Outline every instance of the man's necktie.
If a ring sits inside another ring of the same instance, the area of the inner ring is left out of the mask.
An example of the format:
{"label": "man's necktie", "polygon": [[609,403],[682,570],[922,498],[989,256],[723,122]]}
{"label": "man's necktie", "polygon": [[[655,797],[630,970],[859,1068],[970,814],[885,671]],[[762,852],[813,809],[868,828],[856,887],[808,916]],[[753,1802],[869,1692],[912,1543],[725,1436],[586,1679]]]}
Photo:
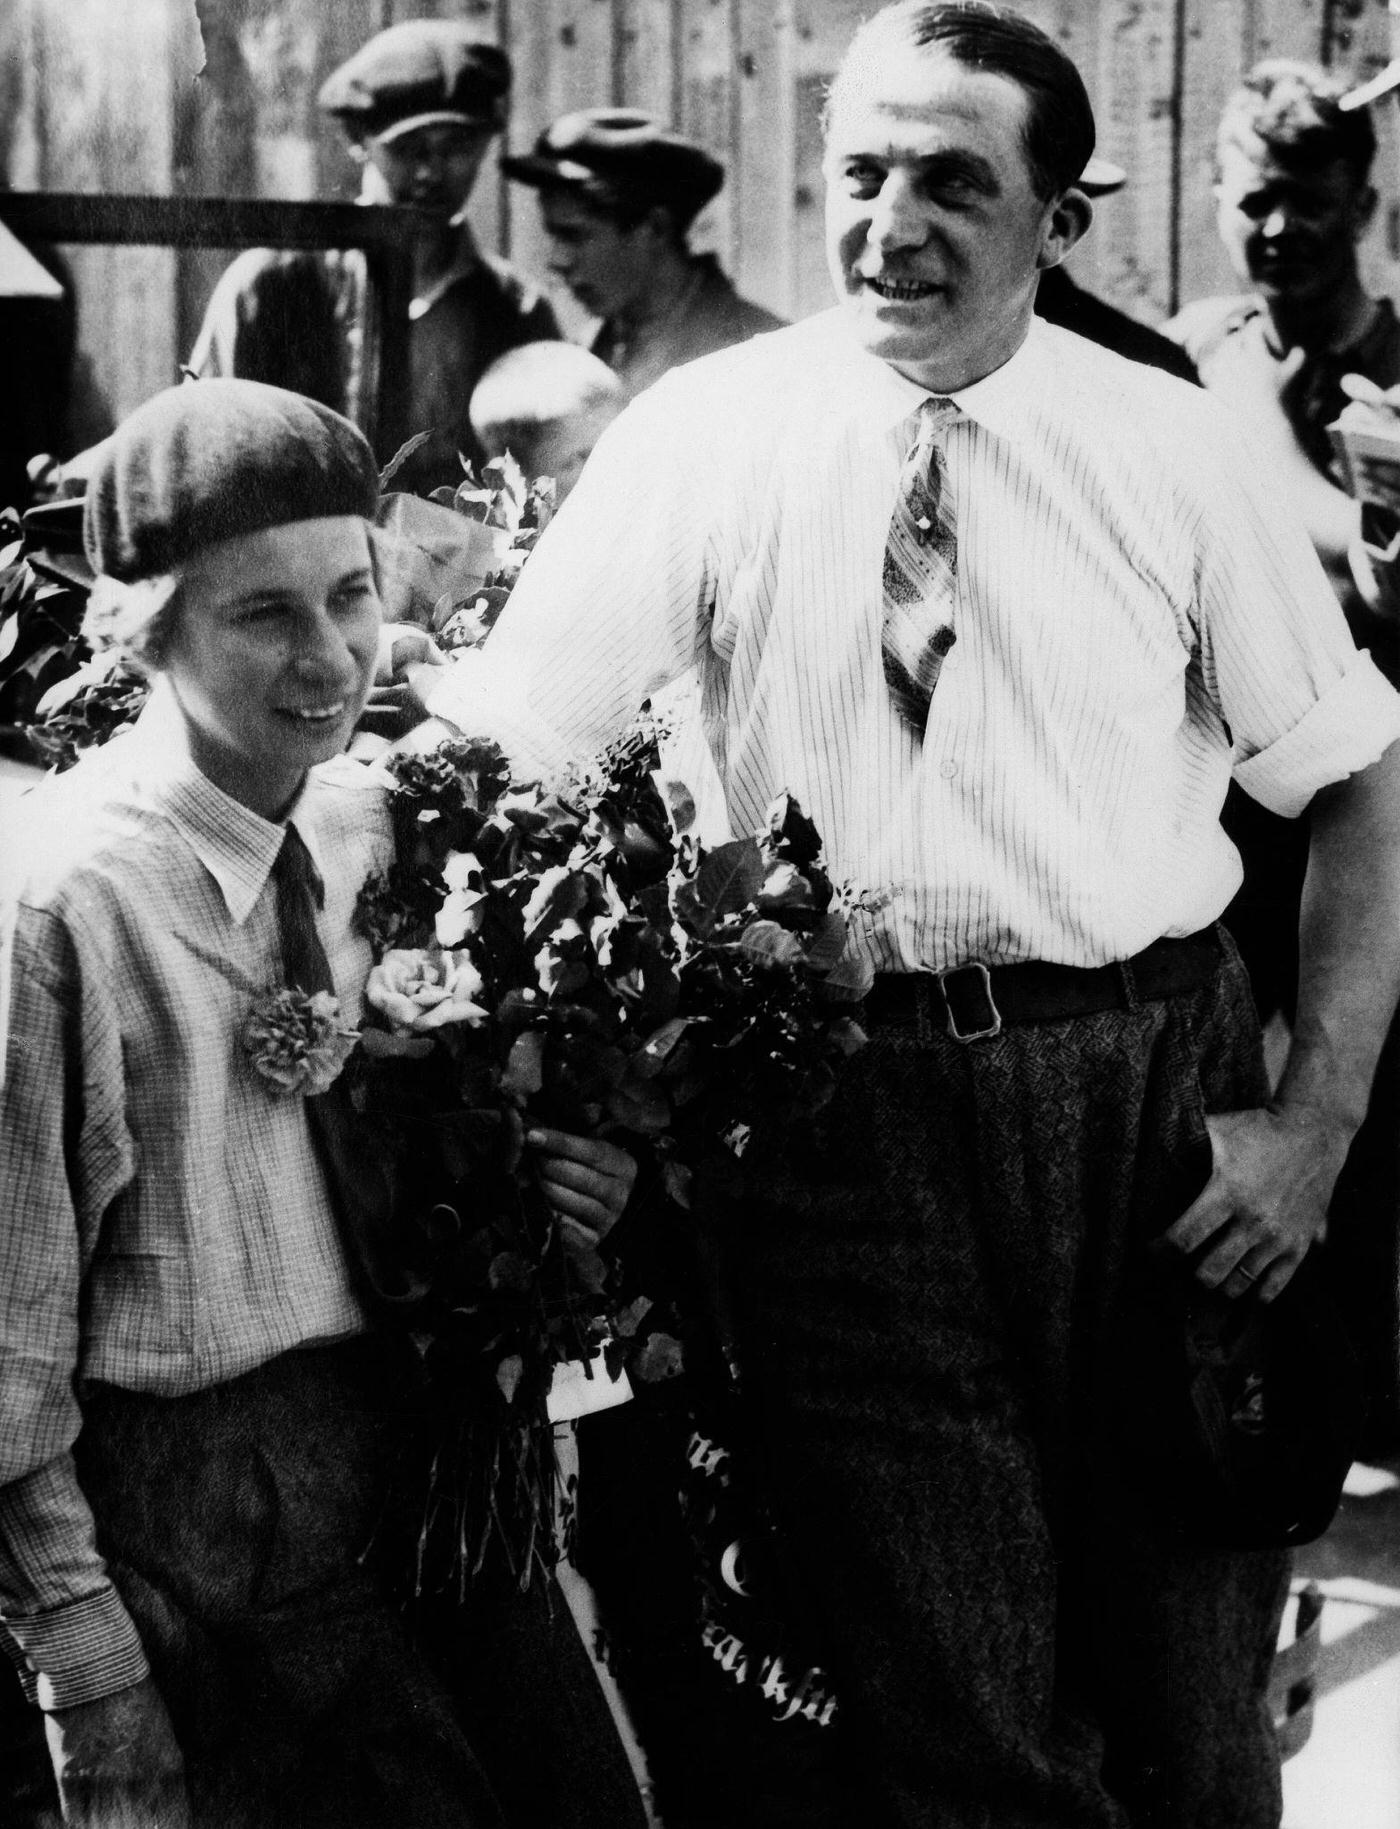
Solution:
{"label": "man's necktie", "polygon": [[324,901],[324,887],[308,851],[294,825],[287,824],[281,849],[271,871],[276,889],[276,908],[285,982],[309,994],[335,990],[329,962],[317,930],[316,915]]}
{"label": "man's necktie", "polygon": [[883,573],[882,663],[889,691],[904,720],[922,737],[933,692],[944,658],[956,640],[953,624],[957,565],[955,520],[943,440],[948,426],[960,410],[951,400],[932,397],[920,405],[918,433],[901,470],[897,498],[886,545]]}

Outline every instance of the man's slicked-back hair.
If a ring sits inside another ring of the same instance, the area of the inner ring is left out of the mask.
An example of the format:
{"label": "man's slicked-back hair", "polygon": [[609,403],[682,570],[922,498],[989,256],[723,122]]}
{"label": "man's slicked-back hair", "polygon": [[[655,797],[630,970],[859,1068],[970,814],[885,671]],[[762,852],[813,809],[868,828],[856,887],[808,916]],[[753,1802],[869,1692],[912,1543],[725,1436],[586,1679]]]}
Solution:
{"label": "man's slicked-back hair", "polygon": [[858,30],[830,87],[823,123],[828,126],[844,94],[871,59],[885,52],[938,48],[967,68],[1003,77],[1023,89],[1028,101],[1024,140],[1031,180],[1037,195],[1048,202],[1074,184],[1094,151],[1096,132],[1092,109],[1081,75],[1072,61],[1045,32],[1011,8],[983,0],[899,0],[872,16]]}
{"label": "man's slicked-back hair", "polygon": [[1290,172],[1314,171],[1337,162],[1347,164],[1359,188],[1367,184],[1377,148],[1374,125],[1367,107],[1345,112],[1339,104],[1351,85],[1315,66],[1294,60],[1270,59],[1256,65],[1227,100],[1218,130],[1216,146],[1216,178],[1220,175],[1219,159],[1225,147],[1234,145],[1248,153],[1256,143],[1262,143],[1276,162]]}

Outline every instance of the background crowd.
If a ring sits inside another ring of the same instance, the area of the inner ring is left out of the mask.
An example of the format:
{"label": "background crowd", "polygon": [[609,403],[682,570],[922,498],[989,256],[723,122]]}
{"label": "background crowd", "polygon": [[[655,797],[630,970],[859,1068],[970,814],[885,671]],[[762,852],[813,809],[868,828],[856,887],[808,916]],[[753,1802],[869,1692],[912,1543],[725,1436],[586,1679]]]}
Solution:
{"label": "background crowd", "polygon": [[[565,337],[541,280],[481,248],[467,211],[508,117],[513,74],[506,56],[465,27],[437,20],[403,23],[371,39],[324,83],[318,104],[338,125],[362,174],[361,199],[417,209],[409,322],[408,421],[418,438],[393,480],[397,491],[455,490],[464,468],[510,452],[529,476],[554,475],[560,502],[588,474],[589,453],[623,410],[677,368],[781,328],[779,317],[740,295],[715,258],[691,247],[692,224],[726,182],[718,159],[656,116],[615,106],[574,109],[545,127],[530,150],[501,158],[500,172],[532,195],[549,252],[549,275],[593,323],[585,345]],[[1232,296],[1194,300],[1155,330],[1074,282],[1071,263],[1043,262],[1034,309],[1048,323],[1217,396],[1285,512],[1306,532],[1354,640],[1392,684],[1400,683],[1400,586],[1387,553],[1395,521],[1351,498],[1329,429],[1346,403],[1344,376],[1400,384],[1400,331],[1392,304],[1363,285],[1359,253],[1376,217],[1374,110],[1393,106],[1383,84],[1359,104],[1349,83],[1307,64],[1273,59],[1251,71],[1220,119],[1213,186],[1219,233],[1240,287]],[[688,1556],[671,1476],[694,1418],[669,1390],[584,1422],[580,1430],[585,1570],[666,1823],[810,1821],[828,1772],[812,1740],[737,1711],[685,1631]],[[376,306],[360,255],[250,250],[216,284],[187,363],[193,377],[267,383],[317,402],[258,487],[286,495],[277,515],[217,524],[264,543],[314,516],[374,516],[372,469],[395,456],[348,440],[336,415],[363,418]],[[75,507],[100,489],[109,517],[87,551],[109,573],[124,561],[134,578],[200,565],[200,545],[169,533],[229,487],[212,420],[178,432],[189,475],[171,484],[159,414],[144,426],[138,452],[156,481],[137,487],[129,428],[93,444],[71,433],[95,428],[74,368],[70,294],[6,303],[34,356],[0,493]],[[1323,1245],[1365,1383],[1364,1452],[1379,1457],[1400,1451],[1400,1154],[1395,1139],[1400,1043],[1392,1032],[1329,1207]],[[1299,929],[1311,843],[1308,812],[1286,818],[1232,787],[1223,820],[1244,861],[1244,883],[1223,918],[1239,948],[1276,1074],[1299,1023]],[[431,602],[409,598],[377,700],[364,655],[347,694],[378,733],[402,731],[408,706],[466,726],[439,688]],[[984,1734],[1024,1787],[1007,1789],[1009,1812],[1038,1795],[1066,1809],[1081,1781],[1072,1751],[1041,1771],[994,1698],[958,1730]],[[656,394],[608,440],[617,454],[632,429],[635,471],[654,466],[663,488],[663,433],[683,437],[700,401],[682,391]],[[483,1610],[480,1633],[521,1680],[558,1655],[551,1622]],[[675,758],[700,746],[704,666],[667,668]],[[1065,176],[1065,189],[1102,201],[1093,235],[1113,236],[1115,198],[1135,175],[1093,157]],[[896,1693],[915,1663],[875,1674],[861,1708],[888,1711],[873,1744],[918,1725]],[[623,1822],[611,1741],[578,1822]],[[1171,1823],[1145,1769],[1114,1775],[1135,1824]],[[438,1744],[445,1792],[482,1782],[446,1728]],[[644,479],[614,454],[607,487],[642,514]],[[564,1732],[609,1738],[572,1694],[572,1676],[561,1687]],[[505,1766],[524,1755],[480,1697],[473,1703]],[[118,1410],[109,1424],[112,1464],[148,1423]],[[123,558],[121,537],[166,541],[160,565]],[[1270,1603],[1222,1582],[1211,1597],[1246,1614]],[[879,1560],[850,1578],[878,1620]],[[394,1675],[430,1715],[442,1705],[428,1678]],[[678,513],[667,552],[645,541],[640,556],[673,565],[684,538]],[[891,1779],[891,1821],[916,1821],[918,1804]],[[787,1525],[801,1532],[800,1471],[788,1471]],[[439,1821],[431,1772],[419,1774],[421,1821]],[[856,1670],[878,1661],[854,1631],[841,1644]],[[987,1602],[987,1646],[1008,1623],[1001,1595]],[[746,372],[725,368],[726,403],[737,415]],[[249,1404],[312,1403],[301,1383]],[[603,687],[579,671],[579,721]],[[881,1478],[919,1479],[915,1459],[882,1465]],[[108,1619],[107,1675],[122,1662],[121,1634]],[[247,407],[249,441],[268,437],[257,400]],[[1234,1067],[1226,1096],[1248,1102],[1248,1075]],[[403,1377],[353,1365],[349,1385]],[[764,1277],[802,1281],[792,1263],[764,1263]],[[367,1438],[383,1425],[368,1405],[353,1423]],[[784,1391],[774,1403],[817,1404],[811,1390]],[[14,1791],[38,1812],[32,1769]],[[895,1258],[891,1277],[938,1274]],[[1036,1521],[1022,1515],[1000,1522],[1033,1538]],[[1266,1822],[1246,1799],[1230,1822]],[[81,1681],[69,1693],[49,1707],[89,1701]],[[294,794],[254,810],[280,818]],[[784,1186],[765,1199],[812,1203]],[[899,1604],[933,1604],[914,1586]],[[602,626],[606,578],[592,603]],[[813,1321],[787,1316],[796,1338]],[[818,1227],[814,1249],[837,1253]],[[899,1121],[880,1111],[885,1141]],[[1084,223],[1061,234],[1068,253]]]}

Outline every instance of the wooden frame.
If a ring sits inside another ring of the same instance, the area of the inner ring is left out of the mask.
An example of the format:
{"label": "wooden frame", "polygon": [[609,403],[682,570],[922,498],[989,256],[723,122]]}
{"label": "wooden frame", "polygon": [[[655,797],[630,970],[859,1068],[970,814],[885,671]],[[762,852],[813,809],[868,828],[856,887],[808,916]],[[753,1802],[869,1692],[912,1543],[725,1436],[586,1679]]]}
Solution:
{"label": "wooden frame", "polygon": [[23,241],[184,248],[267,247],[292,250],[363,249],[376,311],[378,342],[373,399],[373,424],[363,428],[379,450],[391,454],[405,435],[403,420],[407,396],[412,250],[419,228],[418,211],[347,203],[291,202],[223,198],[0,191],[0,218]]}

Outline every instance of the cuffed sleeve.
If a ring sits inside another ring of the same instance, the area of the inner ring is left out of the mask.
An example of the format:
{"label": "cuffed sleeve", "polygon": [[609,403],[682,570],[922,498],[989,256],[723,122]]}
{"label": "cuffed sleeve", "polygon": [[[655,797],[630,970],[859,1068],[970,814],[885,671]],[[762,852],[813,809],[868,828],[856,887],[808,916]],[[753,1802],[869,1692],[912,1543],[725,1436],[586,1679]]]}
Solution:
{"label": "cuffed sleeve", "polygon": [[49,1713],[129,1689],[150,1673],[136,1627],[109,1581],[90,1595],[38,1614],[6,1614],[5,1625],[22,1655],[19,1677],[30,1700]]}
{"label": "cuffed sleeve", "polygon": [[1192,406],[1204,419],[1194,491],[1198,625],[1205,681],[1223,716],[1232,743],[1234,776],[1247,792],[1271,810],[1289,817],[1300,813],[1318,790],[1372,763],[1400,734],[1400,699],[1367,655],[1358,652],[1334,592],[1298,517],[1282,511],[1254,457],[1215,402],[1202,398]]}
{"label": "cuffed sleeve", "polygon": [[1343,676],[1323,692],[1303,718],[1280,738],[1236,767],[1235,775],[1241,786],[1269,810],[1286,817],[1299,816],[1319,789],[1342,779],[1374,762],[1400,735],[1400,698],[1365,652],[1358,652]]}

